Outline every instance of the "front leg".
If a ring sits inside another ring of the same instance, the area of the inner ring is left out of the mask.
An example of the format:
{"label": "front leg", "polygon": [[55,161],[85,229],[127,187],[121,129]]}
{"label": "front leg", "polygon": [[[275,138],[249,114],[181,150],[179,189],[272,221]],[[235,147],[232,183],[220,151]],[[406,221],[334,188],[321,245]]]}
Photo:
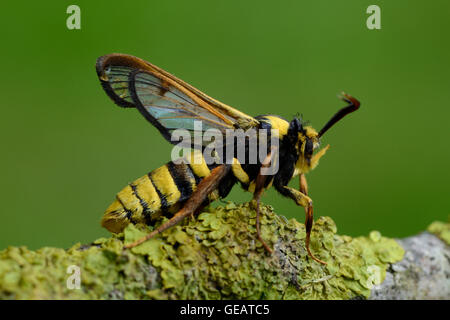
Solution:
{"label": "front leg", "polygon": [[[305,174],[303,173],[299,175],[299,186],[300,192],[307,196],[308,196],[308,186]],[[305,215],[308,216],[308,206],[304,206],[305,211]]]}
{"label": "front leg", "polygon": [[[310,240],[310,236],[313,223],[313,206],[312,199],[303,193],[295,189],[291,188],[287,186],[280,186],[282,187],[277,187],[278,191],[284,195],[287,196],[295,201],[297,205],[301,206],[305,208],[306,218],[305,222],[306,234],[305,245],[309,256],[314,260],[322,264],[327,264],[327,263],[315,257],[311,252],[309,246]],[[307,189],[305,189],[305,184],[301,184],[300,188],[307,192]],[[304,181],[306,184],[306,179]]]}
{"label": "front leg", "polygon": [[301,191],[304,195],[308,195],[308,186],[306,178],[304,173],[303,173],[299,175],[299,185],[300,193]]}

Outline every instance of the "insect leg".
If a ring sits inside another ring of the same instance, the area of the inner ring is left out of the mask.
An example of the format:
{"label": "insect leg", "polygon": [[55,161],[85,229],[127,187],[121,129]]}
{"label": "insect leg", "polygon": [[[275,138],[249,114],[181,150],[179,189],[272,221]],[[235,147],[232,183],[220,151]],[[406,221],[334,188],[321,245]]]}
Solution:
{"label": "insect leg", "polygon": [[[308,253],[311,257],[313,259],[321,263],[326,264],[326,263],[314,257],[310,251],[309,244],[310,240],[310,236],[313,223],[313,209],[312,202],[309,202],[307,206],[304,206],[306,219],[305,224],[306,232],[306,236],[305,243]],[[306,196],[308,196],[308,186],[305,174],[302,173],[299,178],[300,182],[300,192]]]}
{"label": "insect leg", "polygon": [[308,195],[308,186],[307,181],[305,176],[306,175],[302,173],[299,177],[299,186],[300,192],[304,194],[304,195]]}
{"label": "insect leg", "polygon": [[276,161],[273,156],[276,152],[275,148],[272,148],[271,152],[267,155],[261,166],[260,172],[256,178],[255,183],[255,189],[253,199],[256,203],[256,223],[257,235],[258,239],[269,253],[272,253],[272,250],[262,238],[260,230],[259,210],[260,206],[260,200],[268,175],[263,175],[262,173],[264,168],[270,167],[272,161]]}
{"label": "insect leg", "polygon": [[[283,194],[289,197],[295,201],[297,205],[299,205],[305,208],[306,217],[305,222],[306,234],[305,245],[309,256],[314,260],[322,264],[327,264],[327,263],[315,257],[311,252],[309,247],[310,241],[311,230],[313,225],[313,208],[312,199],[310,198],[304,193],[295,189],[285,186],[278,190]],[[303,179],[304,182],[302,186],[302,176],[300,176],[301,185],[300,183],[300,189],[307,192],[306,178],[304,176]]]}
{"label": "insect leg", "polygon": [[210,204],[209,203],[206,199],[202,204],[199,205],[197,209],[190,214],[190,218],[192,222],[193,221],[195,220],[195,216],[201,213],[206,206]]}
{"label": "insect leg", "polygon": [[[303,172],[299,177],[299,186],[300,192],[307,196],[308,196],[308,186],[305,174]],[[308,206],[304,206],[305,214],[306,217],[308,217]],[[307,232],[308,243],[309,241],[309,236]],[[305,225],[306,227],[306,224]]]}
{"label": "insect leg", "polygon": [[167,229],[173,226],[188,216],[194,213],[201,205],[206,200],[207,196],[217,188],[220,182],[230,170],[230,166],[224,164],[213,169],[209,176],[205,177],[198,185],[196,190],[186,202],[180,211],[179,211],[170,219],[155,230],[143,237],[130,244],[123,246],[126,248],[132,248],[144,242]]}

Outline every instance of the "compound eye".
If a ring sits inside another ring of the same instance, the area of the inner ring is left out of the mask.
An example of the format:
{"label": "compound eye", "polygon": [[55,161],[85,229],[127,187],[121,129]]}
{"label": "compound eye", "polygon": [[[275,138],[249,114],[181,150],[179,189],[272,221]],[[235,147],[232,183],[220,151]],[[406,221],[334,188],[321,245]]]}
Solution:
{"label": "compound eye", "polygon": [[306,140],[305,151],[305,156],[310,157],[312,156],[313,152],[313,146],[314,148],[313,141],[311,139],[307,138]]}

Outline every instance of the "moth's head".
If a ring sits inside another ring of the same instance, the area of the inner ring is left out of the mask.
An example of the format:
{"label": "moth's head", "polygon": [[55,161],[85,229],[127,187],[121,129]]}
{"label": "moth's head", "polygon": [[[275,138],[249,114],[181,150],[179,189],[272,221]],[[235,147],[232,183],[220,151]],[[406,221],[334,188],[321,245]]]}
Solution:
{"label": "moth's head", "polygon": [[296,173],[304,173],[316,167],[320,158],[324,155],[329,146],[328,146],[315,154],[313,153],[320,148],[320,138],[318,132],[313,128],[304,124],[301,119],[294,118],[290,123],[287,135],[292,143],[295,144],[295,148],[297,152],[298,158],[296,165]]}
{"label": "moth's head", "polygon": [[335,124],[347,115],[359,109],[360,105],[359,101],[346,93],[343,93],[339,98],[348,104],[347,106],[341,109],[335,114],[330,119],[322,128],[319,132],[315,131],[312,127],[306,126],[302,123],[301,119],[295,118],[290,122],[287,136],[289,137],[290,143],[295,143],[295,147],[297,151],[298,159],[295,169],[294,175],[307,172],[315,168],[318,164],[320,158],[325,154],[329,147],[328,145],[315,153],[314,152],[320,148],[320,138]]}

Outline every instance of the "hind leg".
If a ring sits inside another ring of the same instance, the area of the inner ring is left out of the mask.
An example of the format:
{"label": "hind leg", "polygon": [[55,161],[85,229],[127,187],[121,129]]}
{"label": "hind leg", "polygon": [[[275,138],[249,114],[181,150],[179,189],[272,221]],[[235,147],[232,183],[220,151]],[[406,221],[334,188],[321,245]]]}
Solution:
{"label": "hind leg", "polygon": [[189,215],[193,215],[207,198],[207,196],[217,188],[220,182],[230,170],[230,166],[226,165],[221,165],[221,166],[214,168],[209,176],[205,177],[199,184],[196,190],[186,202],[181,210],[178,211],[172,218],[144,237],[141,238],[130,244],[123,246],[126,248],[132,248],[148,240],[167,229],[175,225]]}
{"label": "hind leg", "polygon": [[273,252],[272,250],[262,238],[260,230],[260,199],[263,192],[268,177],[273,178],[270,176],[263,174],[264,170],[270,167],[272,161],[276,161],[275,157],[277,152],[276,148],[272,148],[270,153],[266,157],[261,166],[260,171],[255,181],[255,188],[253,198],[254,204],[256,207],[256,223],[257,235],[258,239],[269,253]]}

